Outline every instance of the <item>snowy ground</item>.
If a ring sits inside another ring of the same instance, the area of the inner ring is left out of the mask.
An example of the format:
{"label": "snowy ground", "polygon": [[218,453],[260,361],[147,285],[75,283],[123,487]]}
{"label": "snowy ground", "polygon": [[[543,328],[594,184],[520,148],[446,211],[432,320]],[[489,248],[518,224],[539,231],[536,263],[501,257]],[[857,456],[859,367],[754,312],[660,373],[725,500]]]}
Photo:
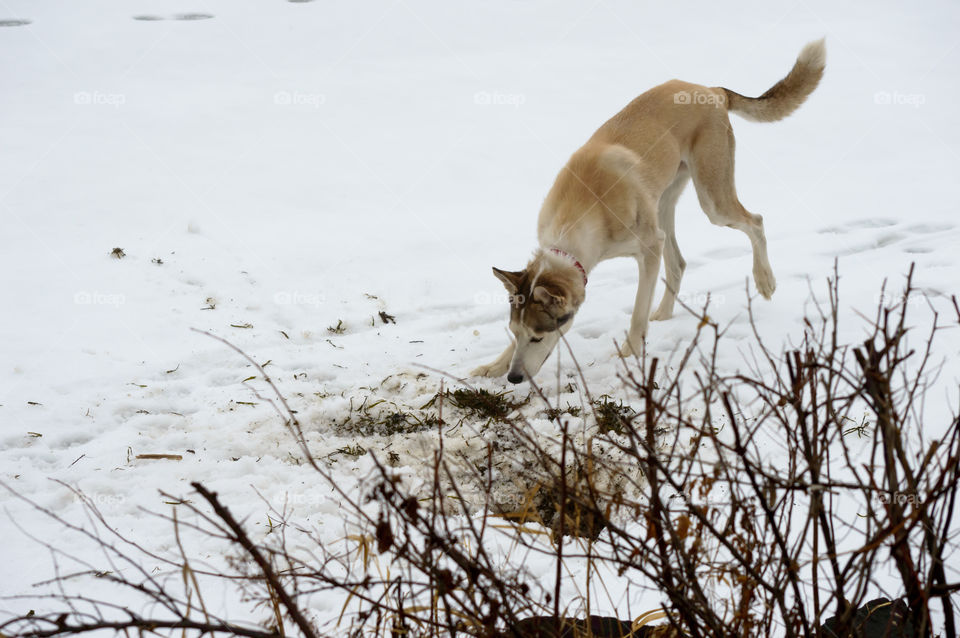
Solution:
{"label": "snowy ground", "polygon": [[[0,344],[0,481],[70,518],[80,507],[55,479],[85,490],[120,531],[167,550],[173,536],[141,510],[166,510],[158,490],[186,496],[190,481],[202,480],[265,534],[267,505],[254,497],[254,487],[276,508],[291,502],[297,516],[332,539],[344,536],[336,502],[307,469],[290,461],[297,449],[277,417],[241,383],[254,372],[239,356],[191,327],[228,338],[268,368],[297,411],[319,456],[331,453],[346,485],[362,478],[371,464],[334,451],[357,442],[414,470],[432,444],[430,435],[367,439],[345,435],[334,427],[367,398],[417,408],[438,391],[442,370],[456,378],[498,354],[506,342],[506,303],[489,266],[518,269],[534,247],[537,207],[569,154],[635,94],[673,77],[759,95],[788,70],[803,43],[826,35],[829,61],[823,83],[801,110],[783,123],[764,125],[736,120],[738,187],[746,207],[764,216],[778,293],[755,307],[764,338],[774,346],[798,339],[811,288],[822,298],[825,279],[838,257],[847,340],[862,336],[858,312],[873,313],[884,278],[898,291],[910,263],[917,262],[917,283],[941,305],[960,288],[960,229],[955,184],[960,146],[957,31],[960,7],[951,3],[838,5],[832,2],[647,4],[601,0],[594,2],[454,3],[434,1],[336,2],[3,0],[0,11]],[[679,241],[689,264],[681,293],[694,306],[711,294],[714,319],[731,326],[720,365],[732,370],[744,364],[749,247],[743,235],[711,226],[688,191],[678,205]],[[621,394],[612,339],[622,337],[634,297],[635,265],[626,261],[600,264],[569,339],[594,393]],[[58,529],[2,491],[0,596],[21,593],[53,573],[50,558],[17,527],[41,538],[56,538]],[[664,357],[689,341],[697,320],[682,314],[651,326],[650,352]],[[930,414],[943,417],[956,388],[960,335],[947,333],[938,354],[950,360]],[[652,609],[656,594],[628,591],[600,603],[604,611]],[[547,363],[539,378],[556,395],[555,365]],[[181,454],[180,462],[135,460],[148,453]],[[465,427],[451,445],[483,446]],[[320,623],[337,616],[340,600],[316,611]],[[530,406],[529,416],[546,433],[554,426]],[[483,380],[478,386],[501,390],[504,380]]]}

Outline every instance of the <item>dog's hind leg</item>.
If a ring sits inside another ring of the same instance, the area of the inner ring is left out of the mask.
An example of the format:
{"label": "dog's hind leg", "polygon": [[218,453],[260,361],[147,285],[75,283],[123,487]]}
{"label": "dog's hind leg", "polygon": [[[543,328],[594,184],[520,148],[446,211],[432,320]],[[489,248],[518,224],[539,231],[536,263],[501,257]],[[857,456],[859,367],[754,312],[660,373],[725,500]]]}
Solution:
{"label": "dog's hind leg", "polygon": [[755,283],[760,294],[769,299],[775,291],[776,283],[769,261],[762,216],[749,213],[742,205],[737,196],[734,181],[734,153],[735,143],[728,119],[716,120],[703,128],[689,154],[689,167],[701,207],[713,224],[737,229],[745,233],[750,239],[753,253],[753,272]]}
{"label": "dog's hind leg", "polygon": [[668,187],[661,196],[658,208],[658,219],[661,230],[665,233],[665,238],[663,260],[664,258],[666,288],[658,308],[651,316],[651,320],[666,320],[672,316],[674,306],[686,264],[680,252],[675,233],[675,208],[680,195],[690,180],[690,174],[685,164],[681,165],[672,183]]}
{"label": "dog's hind leg", "polygon": [[512,360],[515,348],[515,342],[511,341],[510,345],[493,361],[488,364],[480,366],[471,371],[471,376],[498,377],[506,374]]}

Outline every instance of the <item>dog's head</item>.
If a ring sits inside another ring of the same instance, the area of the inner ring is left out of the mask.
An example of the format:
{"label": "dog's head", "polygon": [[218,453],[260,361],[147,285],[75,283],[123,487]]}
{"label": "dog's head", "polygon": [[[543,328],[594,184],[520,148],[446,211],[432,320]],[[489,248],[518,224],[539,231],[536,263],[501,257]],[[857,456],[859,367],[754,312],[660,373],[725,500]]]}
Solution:
{"label": "dog's head", "polygon": [[584,298],[584,289],[579,271],[566,272],[547,269],[541,265],[535,268],[532,264],[523,271],[512,272],[493,268],[494,275],[503,282],[511,298],[509,327],[517,341],[507,379],[512,383],[520,383],[538,372],[564,333],[571,327],[573,318]]}

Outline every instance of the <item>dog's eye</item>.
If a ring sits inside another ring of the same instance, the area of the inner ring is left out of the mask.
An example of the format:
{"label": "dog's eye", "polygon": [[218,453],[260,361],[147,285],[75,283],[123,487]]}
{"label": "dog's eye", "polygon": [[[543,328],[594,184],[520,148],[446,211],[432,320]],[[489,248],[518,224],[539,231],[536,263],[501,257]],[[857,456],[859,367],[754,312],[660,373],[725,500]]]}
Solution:
{"label": "dog's eye", "polygon": [[537,338],[532,338],[529,340],[533,343],[537,343],[542,342],[543,338],[541,337]]}
{"label": "dog's eye", "polygon": [[572,313],[569,313],[562,316],[557,319],[557,325],[558,327],[562,326],[567,322],[569,321],[572,316]]}

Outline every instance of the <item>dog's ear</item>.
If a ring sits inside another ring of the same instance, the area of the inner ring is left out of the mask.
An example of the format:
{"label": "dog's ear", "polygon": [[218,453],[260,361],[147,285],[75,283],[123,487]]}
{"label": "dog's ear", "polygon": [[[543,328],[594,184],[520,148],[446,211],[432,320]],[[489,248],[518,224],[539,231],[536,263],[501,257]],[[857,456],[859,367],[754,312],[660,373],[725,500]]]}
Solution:
{"label": "dog's ear", "polygon": [[498,279],[502,281],[508,292],[513,295],[517,294],[522,279],[524,275],[524,271],[513,272],[501,270],[495,267],[492,267],[493,273]]}
{"label": "dog's ear", "polygon": [[565,307],[567,300],[564,296],[553,293],[544,286],[536,286],[532,292],[533,299],[549,309],[557,309]]}

